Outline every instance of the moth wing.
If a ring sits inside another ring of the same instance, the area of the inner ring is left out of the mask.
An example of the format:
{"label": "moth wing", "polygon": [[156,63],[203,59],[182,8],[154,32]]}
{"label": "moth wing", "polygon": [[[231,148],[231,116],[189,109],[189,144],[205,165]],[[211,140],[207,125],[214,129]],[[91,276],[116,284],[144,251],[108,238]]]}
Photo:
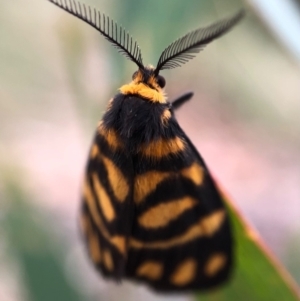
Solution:
{"label": "moth wing", "polygon": [[[128,261],[126,267],[126,276],[147,283],[153,288],[160,291],[204,290],[222,283],[227,279],[232,265],[232,239],[228,217],[220,195],[203,160],[189,139],[178,126],[177,138],[184,142],[184,148],[179,152],[158,158],[145,157],[135,160],[144,164],[135,166],[134,201],[136,205],[132,236],[129,243]],[[163,149],[160,154],[164,153]]]}
{"label": "moth wing", "polygon": [[131,231],[133,216],[132,188],[133,170],[132,161],[123,150],[121,141],[114,130],[105,130],[100,122],[97,133],[91,148],[83,186],[83,202],[81,216],[81,226],[87,245],[90,257],[96,267],[104,276],[119,279],[123,277],[126,262],[127,252],[127,241]]}

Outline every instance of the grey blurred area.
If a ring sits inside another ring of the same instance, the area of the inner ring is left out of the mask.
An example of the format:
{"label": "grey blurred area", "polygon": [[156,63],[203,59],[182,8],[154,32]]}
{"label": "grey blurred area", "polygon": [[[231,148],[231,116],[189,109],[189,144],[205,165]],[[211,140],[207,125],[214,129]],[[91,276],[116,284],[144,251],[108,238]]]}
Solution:
{"label": "grey blurred area", "polygon": [[[169,297],[156,295],[146,288],[126,281],[121,285],[103,281],[88,261],[78,229],[78,217],[81,185],[88,152],[97,123],[104,111],[107,103],[121,85],[130,81],[136,66],[120,55],[92,28],[64,12],[45,0],[0,1],[0,254],[0,301],[55,300],[191,300],[190,296]],[[177,113],[179,122],[202,155],[214,176],[246,218],[258,231],[268,246],[280,259],[296,280],[300,284],[300,64],[300,1],[285,0],[269,1],[213,0],[164,0],[141,1],[135,0],[85,0],[84,2],[104,12],[124,26],[138,42],[142,50],[144,61],[155,65],[162,50],[174,40],[192,29],[209,24],[244,7],[247,12],[245,20],[228,34],[205,48],[195,59],[180,68],[161,72],[166,79],[166,91],[170,100],[187,91],[194,91],[196,96]]]}

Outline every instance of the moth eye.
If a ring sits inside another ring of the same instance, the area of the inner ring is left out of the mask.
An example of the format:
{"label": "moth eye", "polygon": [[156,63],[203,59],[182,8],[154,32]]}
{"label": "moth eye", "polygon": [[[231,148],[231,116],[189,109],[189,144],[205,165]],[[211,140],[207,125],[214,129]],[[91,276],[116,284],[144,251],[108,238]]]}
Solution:
{"label": "moth eye", "polygon": [[165,78],[162,76],[158,75],[157,80],[158,85],[162,88],[164,88],[166,84]]}
{"label": "moth eye", "polygon": [[138,71],[135,71],[132,76],[132,80],[134,80],[138,73]]}

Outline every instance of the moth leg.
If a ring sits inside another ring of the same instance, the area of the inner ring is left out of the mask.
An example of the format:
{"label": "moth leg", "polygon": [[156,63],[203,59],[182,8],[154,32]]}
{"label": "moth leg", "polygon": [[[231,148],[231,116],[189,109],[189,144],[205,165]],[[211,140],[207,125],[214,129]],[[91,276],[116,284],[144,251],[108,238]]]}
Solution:
{"label": "moth leg", "polygon": [[171,104],[173,109],[176,110],[184,104],[184,103],[192,98],[194,94],[193,92],[188,92],[184,94],[172,101]]}

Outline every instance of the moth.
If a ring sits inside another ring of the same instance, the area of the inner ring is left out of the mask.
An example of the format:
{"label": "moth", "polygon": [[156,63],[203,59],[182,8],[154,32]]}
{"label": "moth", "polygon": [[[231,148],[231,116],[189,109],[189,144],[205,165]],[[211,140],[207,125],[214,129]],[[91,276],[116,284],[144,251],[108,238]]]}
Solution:
{"label": "moth", "polygon": [[174,111],[186,101],[192,97],[193,93],[187,93],[172,102],[167,101],[164,89],[166,82],[160,71],[179,67],[193,58],[210,42],[228,32],[243,17],[243,11],[207,27],[197,29],[186,34],[169,45],[162,53],[156,66],[144,65],[140,48],[128,33],[107,16],[74,0],[47,0],[92,26],[126,57],[137,65],[137,70],[132,76],[132,81],[120,87],[119,92],[109,101],[106,111],[99,124],[90,151],[84,180],[81,217],[81,227],[89,255],[96,268],[104,277],[119,281],[125,278],[145,283],[157,291],[168,292],[195,290],[205,290],[223,283],[229,277],[233,264],[233,241],[228,214],[221,197],[205,163],[193,144],[178,124]]}

